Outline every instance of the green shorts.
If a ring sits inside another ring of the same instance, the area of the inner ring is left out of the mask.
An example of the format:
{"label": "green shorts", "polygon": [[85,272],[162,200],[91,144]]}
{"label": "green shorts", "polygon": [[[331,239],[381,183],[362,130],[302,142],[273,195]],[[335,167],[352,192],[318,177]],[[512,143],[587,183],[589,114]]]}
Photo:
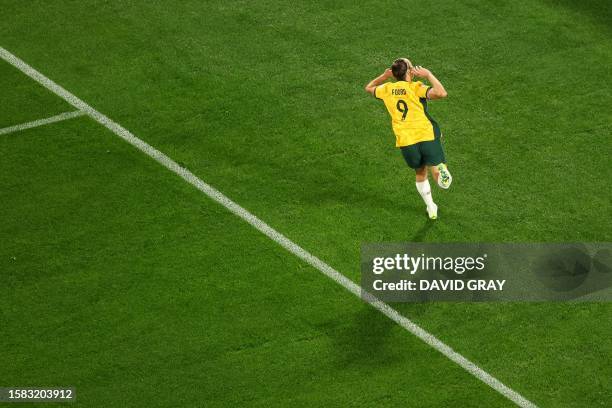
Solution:
{"label": "green shorts", "polygon": [[441,142],[441,134],[437,126],[434,126],[434,140],[420,142],[412,145],[406,146],[400,148],[403,156],[408,166],[414,169],[418,169],[424,166],[434,166],[446,162]]}

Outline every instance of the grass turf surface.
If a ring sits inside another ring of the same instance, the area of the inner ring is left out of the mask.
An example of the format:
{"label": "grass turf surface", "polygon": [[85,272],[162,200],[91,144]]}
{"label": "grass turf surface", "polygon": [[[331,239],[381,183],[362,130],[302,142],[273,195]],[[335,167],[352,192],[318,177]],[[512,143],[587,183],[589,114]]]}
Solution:
{"label": "grass turf surface", "polygon": [[[357,280],[361,241],[610,241],[610,118],[611,42],[607,3],[591,1],[579,8],[563,3],[527,1],[408,4],[370,4],[247,2],[233,4],[192,2],[170,8],[163,2],[68,3],[34,2],[26,9],[18,2],[5,2],[11,20],[0,25],[2,45],[199,176],[346,275]],[[0,376],[6,385],[75,384],[81,406],[232,404],[506,406],[509,402],[244,224],[87,118],[81,118],[0,138],[1,236],[0,264],[9,292],[0,302],[3,331]],[[527,398],[542,406],[604,406],[610,399],[610,307],[606,304],[532,304],[450,305],[398,305],[398,309]],[[411,177],[395,147],[384,108],[361,89],[396,56],[408,56],[435,71],[450,93],[449,101],[430,103],[430,112],[441,124],[455,183],[451,192],[433,191],[441,210],[438,223],[427,223]],[[2,127],[72,109],[2,62]],[[159,391],[165,385],[177,393]]]}

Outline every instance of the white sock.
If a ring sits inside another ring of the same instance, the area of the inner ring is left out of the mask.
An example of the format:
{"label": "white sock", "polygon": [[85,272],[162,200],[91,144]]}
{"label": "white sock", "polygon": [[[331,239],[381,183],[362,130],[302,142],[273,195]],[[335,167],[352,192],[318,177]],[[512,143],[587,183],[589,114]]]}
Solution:
{"label": "white sock", "polygon": [[431,208],[436,206],[432,198],[430,185],[428,179],[425,180],[420,182],[416,181],[416,188],[428,208]]}

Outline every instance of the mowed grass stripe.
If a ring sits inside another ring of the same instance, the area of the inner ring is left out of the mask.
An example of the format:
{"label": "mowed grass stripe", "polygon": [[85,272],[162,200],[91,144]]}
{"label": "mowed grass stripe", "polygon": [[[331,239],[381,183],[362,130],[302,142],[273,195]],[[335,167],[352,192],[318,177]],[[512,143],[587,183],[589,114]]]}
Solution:
{"label": "mowed grass stripe", "polygon": [[333,280],[358,297],[365,296],[371,305],[402,327],[419,338],[495,390],[519,406],[527,408],[537,406],[510,388],[419,326],[370,294],[361,290],[360,286],[299,246],[214,188],[200,179],[188,170],[179,165],[167,156],[140,139],[124,128],[51,80],[5,49],[0,46],[0,56],[6,61],[78,109],[86,113],[95,120],[129,143],[173,172],[267,236]]}

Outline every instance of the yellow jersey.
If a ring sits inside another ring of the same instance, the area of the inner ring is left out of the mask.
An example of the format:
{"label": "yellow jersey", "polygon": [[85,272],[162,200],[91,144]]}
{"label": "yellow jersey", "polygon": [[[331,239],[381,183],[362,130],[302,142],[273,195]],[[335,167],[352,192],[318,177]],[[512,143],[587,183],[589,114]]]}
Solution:
{"label": "yellow jersey", "polygon": [[439,132],[436,122],[431,118],[427,112],[427,100],[426,95],[430,87],[419,81],[412,82],[402,81],[388,82],[379,86],[375,90],[375,96],[383,101],[391,117],[392,123],[392,127],[396,137],[396,146],[399,147],[407,146],[421,142],[434,140],[436,132]]}

